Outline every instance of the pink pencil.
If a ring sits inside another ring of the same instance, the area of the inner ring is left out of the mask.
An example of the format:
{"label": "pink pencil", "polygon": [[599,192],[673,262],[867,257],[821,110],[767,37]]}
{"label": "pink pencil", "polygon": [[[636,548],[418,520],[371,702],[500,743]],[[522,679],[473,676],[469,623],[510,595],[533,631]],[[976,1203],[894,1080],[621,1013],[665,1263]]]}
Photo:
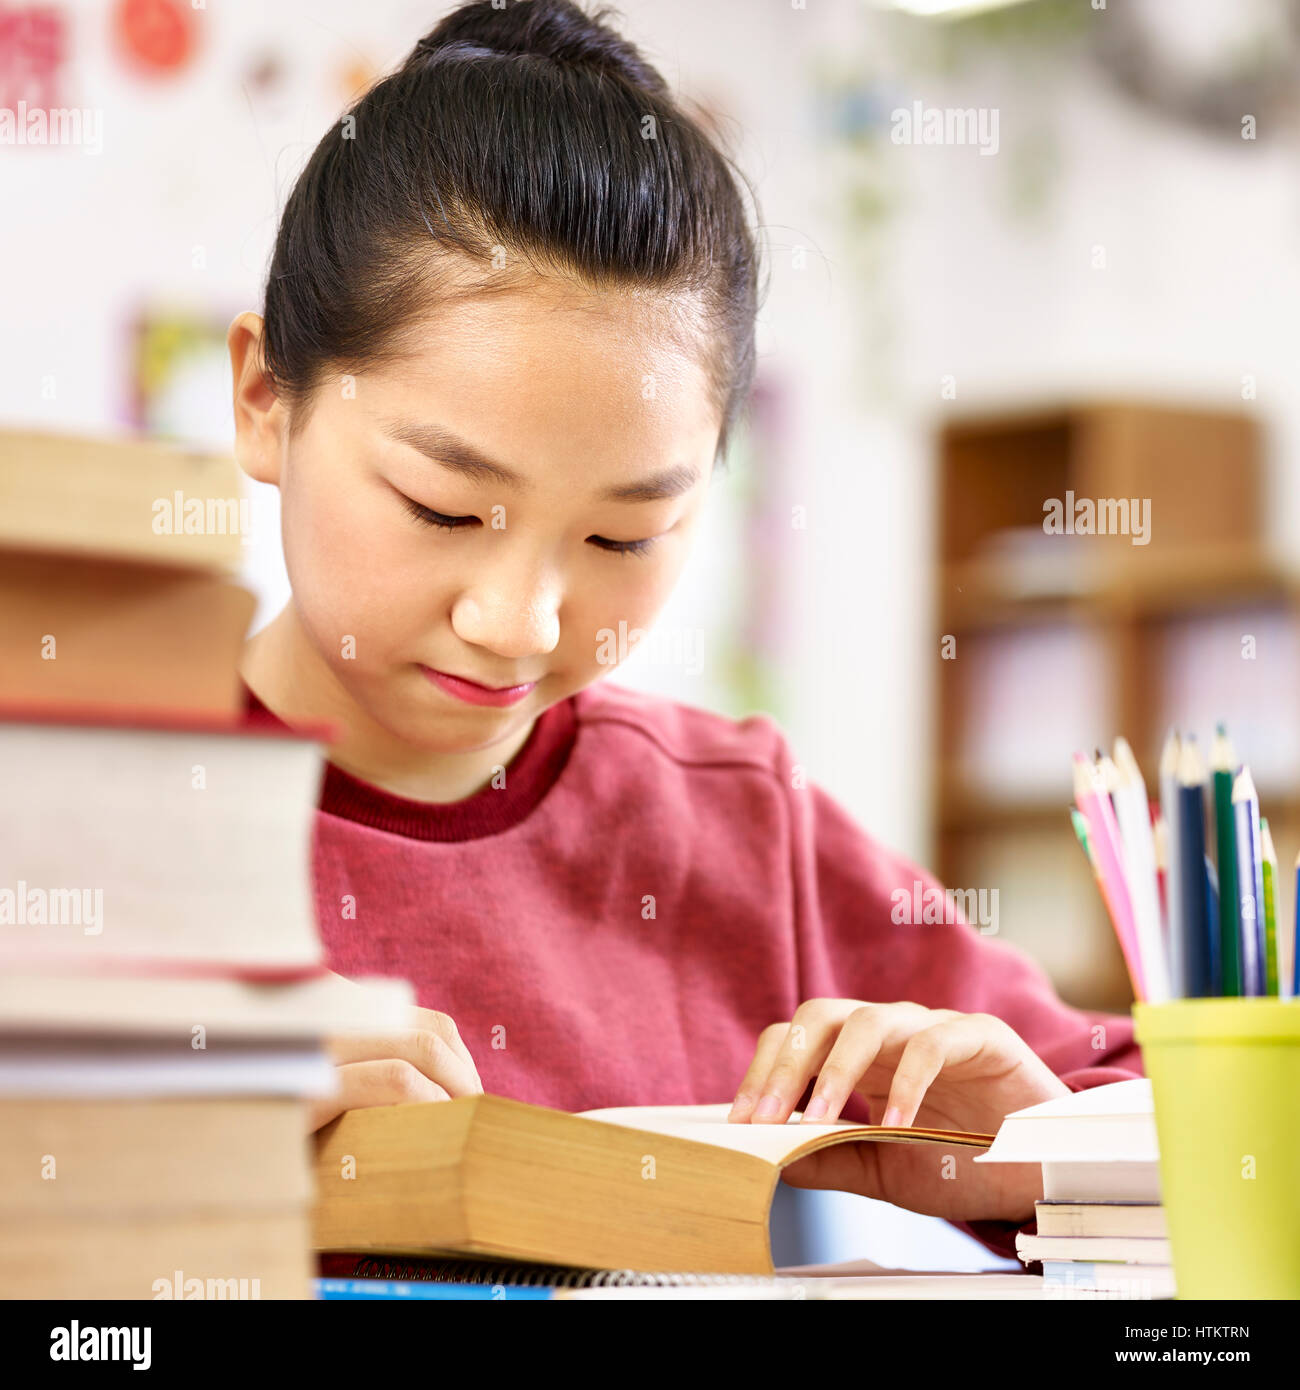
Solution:
{"label": "pink pencil", "polygon": [[1099,882],[1137,998],[1144,1001],[1146,997],[1145,982],[1138,947],[1136,928],[1126,875],[1123,847],[1112,805],[1096,771],[1083,754],[1077,752],[1073,755],[1075,804],[1088,822],[1090,843],[1095,855]]}

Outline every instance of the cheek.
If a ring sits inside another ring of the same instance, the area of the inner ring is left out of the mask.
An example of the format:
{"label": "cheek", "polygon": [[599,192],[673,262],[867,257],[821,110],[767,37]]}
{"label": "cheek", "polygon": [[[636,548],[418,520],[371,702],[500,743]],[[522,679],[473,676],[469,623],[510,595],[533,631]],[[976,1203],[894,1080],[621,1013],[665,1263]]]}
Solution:
{"label": "cheek", "polygon": [[594,670],[610,664],[610,634],[649,628],[669,597],[686,558],[684,545],[656,559],[627,556],[599,557],[600,567],[595,577],[585,583],[567,623],[568,648],[575,662]]}
{"label": "cheek", "polygon": [[355,658],[347,663],[352,670],[369,666],[392,646],[427,627],[429,613],[437,600],[437,581],[429,572],[429,549],[398,510],[355,486],[295,491],[282,502],[282,540],[287,570],[301,618],[331,664],[341,659],[342,643],[348,635],[355,639]]}

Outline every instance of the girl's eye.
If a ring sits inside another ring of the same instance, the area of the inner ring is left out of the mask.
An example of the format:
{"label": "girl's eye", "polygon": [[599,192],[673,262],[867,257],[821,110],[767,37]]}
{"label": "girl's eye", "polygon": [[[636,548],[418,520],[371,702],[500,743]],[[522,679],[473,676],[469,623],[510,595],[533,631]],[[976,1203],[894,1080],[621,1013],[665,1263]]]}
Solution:
{"label": "girl's eye", "polygon": [[619,554],[631,554],[640,555],[645,553],[652,547],[655,538],[624,542],[609,539],[597,536],[590,536],[589,541],[600,548]]}
{"label": "girl's eye", "polygon": [[[449,516],[436,511],[402,494],[402,499],[406,509],[415,519],[425,525],[447,530],[455,530],[479,524],[479,518],[472,516]],[[597,536],[588,537],[591,543],[612,553],[642,555],[652,547],[655,537],[633,541],[619,541]]]}
{"label": "girl's eye", "polygon": [[415,519],[427,525],[449,530],[458,529],[478,523],[478,518],[471,516],[447,516],[423,505],[410,498],[403,497],[406,508]]}

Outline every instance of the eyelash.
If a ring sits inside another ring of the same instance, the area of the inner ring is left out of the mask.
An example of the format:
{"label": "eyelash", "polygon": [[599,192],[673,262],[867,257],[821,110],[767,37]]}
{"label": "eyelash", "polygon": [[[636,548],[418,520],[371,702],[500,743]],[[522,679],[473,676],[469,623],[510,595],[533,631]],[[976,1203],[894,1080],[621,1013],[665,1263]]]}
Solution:
{"label": "eyelash", "polygon": [[450,531],[460,529],[477,522],[477,517],[450,517],[437,512],[407,497],[402,498],[409,513],[416,519],[427,525]]}
{"label": "eyelash", "polygon": [[[416,520],[426,525],[449,531],[462,529],[478,522],[478,518],[446,516],[427,507],[410,498],[402,497],[407,510]],[[643,555],[653,546],[655,537],[629,542],[621,542],[599,537],[590,537],[591,542],[599,548],[619,555]]]}
{"label": "eyelash", "polygon": [[620,542],[597,537],[590,537],[591,542],[598,547],[609,552],[622,555],[643,555],[654,545],[654,537],[630,542]]}

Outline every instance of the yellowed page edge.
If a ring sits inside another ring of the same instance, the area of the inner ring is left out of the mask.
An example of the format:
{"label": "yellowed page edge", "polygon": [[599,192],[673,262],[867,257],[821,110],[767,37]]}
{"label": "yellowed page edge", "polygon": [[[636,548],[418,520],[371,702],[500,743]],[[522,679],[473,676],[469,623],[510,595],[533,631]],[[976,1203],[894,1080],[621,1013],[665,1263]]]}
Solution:
{"label": "yellowed page edge", "polygon": [[726,1121],[731,1105],[725,1104],[671,1107],[618,1107],[581,1112],[581,1117],[653,1133],[662,1133],[734,1151],[749,1153],[781,1167],[808,1153],[837,1143],[865,1141],[885,1142],[940,1143],[983,1149],[993,1143],[993,1136],[913,1127],[864,1126],[842,1121],[826,1124],[803,1124],[797,1111],[785,1125],[733,1124]]}

